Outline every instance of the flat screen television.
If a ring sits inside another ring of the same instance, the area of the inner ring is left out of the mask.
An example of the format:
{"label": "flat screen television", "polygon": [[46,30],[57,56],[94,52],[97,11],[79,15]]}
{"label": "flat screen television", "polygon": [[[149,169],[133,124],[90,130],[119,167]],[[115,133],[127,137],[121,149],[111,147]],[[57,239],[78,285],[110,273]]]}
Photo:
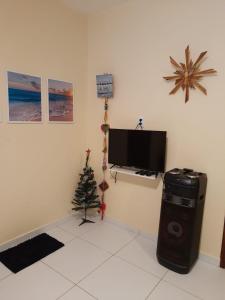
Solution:
{"label": "flat screen television", "polygon": [[139,130],[117,129],[109,129],[109,141],[108,162],[111,164],[122,167],[134,167],[134,168],[163,173],[165,170],[166,137],[166,131],[157,131]]}

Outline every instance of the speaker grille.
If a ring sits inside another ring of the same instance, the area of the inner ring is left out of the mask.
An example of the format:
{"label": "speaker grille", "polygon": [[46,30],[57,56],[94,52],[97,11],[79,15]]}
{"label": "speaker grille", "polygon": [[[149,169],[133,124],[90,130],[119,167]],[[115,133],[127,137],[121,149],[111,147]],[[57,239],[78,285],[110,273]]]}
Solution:
{"label": "speaker grille", "polygon": [[188,263],[189,259],[189,252],[193,228],[189,225],[193,223],[194,213],[193,209],[186,210],[188,209],[171,204],[167,204],[163,204],[162,210],[161,215],[162,213],[161,224],[160,233],[159,233],[161,237],[160,241],[159,246],[161,250],[161,255],[165,258],[172,260],[178,264]]}

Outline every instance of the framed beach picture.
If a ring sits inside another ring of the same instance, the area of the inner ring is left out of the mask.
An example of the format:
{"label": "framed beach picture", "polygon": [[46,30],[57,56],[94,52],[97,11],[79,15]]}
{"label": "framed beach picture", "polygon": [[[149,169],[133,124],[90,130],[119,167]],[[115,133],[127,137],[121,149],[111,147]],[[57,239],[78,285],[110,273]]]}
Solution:
{"label": "framed beach picture", "polygon": [[52,122],[73,122],[74,120],[74,104],[73,85],[72,83],[56,80],[49,79],[48,82],[48,99],[49,121]]}
{"label": "framed beach picture", "polygon": [[31,123],[41,122],[42,120],[41,85],[41,78],[39,77],[29,75],[20,73],[13,72],[7,71],[8,83],[8,104],[9,122],[22,123],[30,122]]}

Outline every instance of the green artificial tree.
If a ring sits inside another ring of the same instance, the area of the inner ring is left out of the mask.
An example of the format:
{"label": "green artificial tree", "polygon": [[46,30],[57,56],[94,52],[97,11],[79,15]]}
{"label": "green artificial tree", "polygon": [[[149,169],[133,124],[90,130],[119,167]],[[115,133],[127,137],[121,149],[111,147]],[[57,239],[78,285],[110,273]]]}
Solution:
{"label": "green artificial tree", "polygon": [[75,207],[72,209],[76,211],[84,210],[84,218],[82,218],[82,221],[79,226],[83,225],[85,223],[95,223],[92,221],[87,219],[87,210],[91,208],[99,208],[100,206],[100,202],[99,197],[97,194],[97,184],[94,178],[94,172],[92,168],[88,165],[90,154],[91,151],[89,149],[85,152],[87,152],[86,161],[85,167],[83,168],[83,172],[80,176],[80,180],[78,184],[78,186],[75,192],[74,198],[72,202]]}

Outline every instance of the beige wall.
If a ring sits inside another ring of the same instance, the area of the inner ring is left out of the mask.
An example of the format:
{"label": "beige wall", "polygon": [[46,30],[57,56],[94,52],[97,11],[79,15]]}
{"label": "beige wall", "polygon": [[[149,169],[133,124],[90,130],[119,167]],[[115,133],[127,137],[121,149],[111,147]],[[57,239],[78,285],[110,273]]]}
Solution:
{"label": "beige wall", "polygon": [[[92,150],[91,164],[95,169],[97,179],[101,180],[102,136],[99,128],[103,118],[103,102],[96,98],[95,75],[104,72],[113,72],[115,80],[115,97],[110,103],[110,119],[111,127],[120,128],[134,128],[140,116],[144,117],[145,129],[168,130],[168,142],[167,170],[174,167],[189,167],[208,173],[208,186],[201,247],[202,252],[214,256],[219,257],[225,208],[224,172],[225,158],[225,142],[224,138],[225,118],[225,72],[224,1],[193,1],[153,1],[145,0],[131,1],[106,13],[90,17],[89,22],[89,38],[87,47],[87,26],[85,17],[74,13],[63,6],[57,1],[0,0],[0,79],[0,112],[1,116],[0,131],[0,243],[4,242],[24,233],[64,216],[70,211],[70,203],[79,172],[82,165],[84,147],[89,146]],[[7,124],[7,95],[5,73],[9,70],[42,76],[44,106],[46,107],[47,77],[75,82],[75,125],[49,124],[46,120],[41,124]],[[157,234],[162,187],[162,182],[153,182],[143,179],[136,179],[120,175],[117,184],[109,179],[110,189],[107,193],[107,215],[151,234]],[[189,104],[184,104],[184,95],[180,92],[173,96],[168,95],[172,85],[163,81],[162,76],[173,72],[169,62],[169,54],[182,61],[183,51],[188,43],[191,47],[192,54],[195,58],[200,51],[208,50],[209,54],[204,66],[218,69],[218,76],[204,79],[204,84],[208,90],[208,97],[197,91],[192,92]],[[86,103],[86,75],[88,62],[88,103]],[[87,48],[90,54],[87,61]]]}
{"label": "beige wall", "polygon": [[[201,251],[209,255],[219,257],[225,208],[225,88],[225,37],[224,33],[225,23],[224,12],[225,4],[223,0],[203,0],[193,1],[174,0],[168,1],[138,0],[129,2],[108,12],[94,16],[89,21],[89,40],[88,75],[89,79],[88,122],[87,132],[88,144],[94,151],[92,160],[99,180],[101,178],[102,142],[102,135],[99,128],[103,118],[103,102],[96,98],[95,75],[104,72],[113,72],[115,80],[115,97],[110,102],[110,123],[113,128],[135,128],[139,117],[143,116],[145,129],[160,130],[168,130],[168,152],[166,170],[176,167],[194,168],[199,171],[206,172],[208,176],[208,185],[201,245]],[[136,179],[120,175],[117,184],[109,179],[110,189],[107,193],[107,215],[154,235],[157,234],[162,190],[162,183],[150,182],[145,179]],[[195,59],[201,51],[208,50],[208,57],[204,64],[205,68],[212,67],[218,70],[218,76],[204,79],[203,83],[208,91],[208,96],[203,95],[200,91],[191,91],[190,102],[184,104],[184,94],[180,91],[174,96],[168,95],[173,86],[163,80],[162,76],[171,74],[173,70],[169,62],[170,54],[180,62],[184,60],[184,49],[189,43],[192,55]]]}
{"label": "beige wall", "polygon": [[[80,161],[83,157],[85,124],[84,120],[86,91],[87,43],[87,23],[85,18],[72,12],[55,0],[36,1],[24,0],[17,1],[11,0],[0,0],[0,106],[2,123],[0,123],[0,243],[4,242],[40,226],[65,216],[70,210],[70,203],[81,165]],[[7,87],[4,73],[9,70],[42,76],[44,106],[46,107],[47,78],[50,78],[74,82],[75,86],[75,124],[48,124],[47,119],[41,124],[7,124]]]}

